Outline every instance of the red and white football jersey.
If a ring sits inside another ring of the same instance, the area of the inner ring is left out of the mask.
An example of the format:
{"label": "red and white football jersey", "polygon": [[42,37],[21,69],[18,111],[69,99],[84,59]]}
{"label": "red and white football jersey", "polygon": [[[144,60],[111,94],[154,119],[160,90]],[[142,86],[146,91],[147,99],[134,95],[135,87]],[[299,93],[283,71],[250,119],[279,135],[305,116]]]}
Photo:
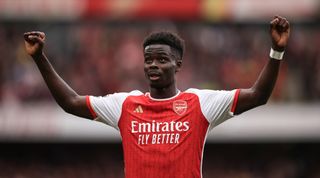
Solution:
{"label": "red and white football jersey", "polygon": [[232,117],[236,106],[239,90],[224,91],[189,89],[183,92],[179,92],[175,97],[164,99],[155,99],[151,97],[149,93],[144,94],[136,90],[129,93],[117,93],[101,97],[87,96],[87,103],[90,110],[95,118],[119,130],[121,134],[124,154],[125,172],[126,178],[157,178],[161,177],[170,178],[198,178],[202,177],[202,164],[204,145],[208,132],[213,128],[228,119]]}

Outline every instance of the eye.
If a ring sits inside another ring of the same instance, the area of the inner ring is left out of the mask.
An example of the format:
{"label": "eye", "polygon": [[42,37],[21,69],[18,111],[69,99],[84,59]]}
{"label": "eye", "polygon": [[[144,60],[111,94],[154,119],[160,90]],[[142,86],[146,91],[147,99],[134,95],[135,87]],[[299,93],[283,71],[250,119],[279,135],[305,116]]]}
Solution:
{"label": "eye", "polygon": [[166,61],[166,59],[164,58],[160,58],[159,61],[161,63],[165,63]]}
{"label": "eye", "polygon": [[152,62],[153,61],[149,58],[145,58],[145,63],[147,64],[151,64]]}

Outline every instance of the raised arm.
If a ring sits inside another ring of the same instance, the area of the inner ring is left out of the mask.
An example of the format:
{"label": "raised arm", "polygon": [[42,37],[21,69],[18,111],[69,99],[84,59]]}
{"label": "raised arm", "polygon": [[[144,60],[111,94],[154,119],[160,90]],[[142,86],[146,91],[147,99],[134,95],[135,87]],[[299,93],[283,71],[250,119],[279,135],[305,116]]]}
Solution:
{"label": "raised arm", "polygon": [[45,43],[45,34],[42,32],[37,32],[28,32],[24,33],[25,44],[26,52],[32,57],[39,69],[43,78],[45,81],[51,93],[58,104],[62,107],[64,111],[82,117],[88,118],[92,118],[90,111],[86,104],[86,96],[80,96],[69,86],[65,82],[56,72],[49,61],[45,55],[43,51],[43,47]]}
{"label": "raised arm", "polygon": [[288,21],[284,18],[279,16],[275,16],[273,20],[270,23],[270,34],[272,41],[272,49],[270,53],[270,59],[264,67],[258,78],[252,87],[248,89],[240,89],[240,91],[235,112],[235,114],[239,114],[260,105],[266,104],[271,94],[277,79],[281,61],[283,53],[287,44],[290,34],[290,25]]}

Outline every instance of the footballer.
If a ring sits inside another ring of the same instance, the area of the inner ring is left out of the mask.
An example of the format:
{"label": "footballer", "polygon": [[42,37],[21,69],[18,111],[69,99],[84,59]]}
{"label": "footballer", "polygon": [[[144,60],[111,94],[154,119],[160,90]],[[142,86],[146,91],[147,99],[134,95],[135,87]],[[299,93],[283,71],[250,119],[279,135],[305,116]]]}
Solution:
{"label": "footballer", "polygon": [[144,67],[144,73],[149,87],[146,93],[136,90],[129,92],[122,92],[100,96],[79,95],[57,74],[43,51],[46,38],[44,32],[26,32],[24,36],[26,52],[32,57],[56,102],[67,112],[74,115],[101,121],[119,131],[121,135],[124,155],[125,178],[157,178],[161,177],[172,178],[202,178],[202,164],[204,147],[207,134],[218,125],[234,116],[266,103],[271,95],[278,75],[279,69],[290,34],[290,26],[288,21],[280,16],[275,16],[270,23],[270,36],[272,43],[269,59],[252,87],[230,90],[212,90],[191,88],[181,92],[177,87],[176,75],[182,68],[184,49],[184,42],[178,35],[168,32],[153,32],[144,39],[143,48],[144,60],[140,62]]}

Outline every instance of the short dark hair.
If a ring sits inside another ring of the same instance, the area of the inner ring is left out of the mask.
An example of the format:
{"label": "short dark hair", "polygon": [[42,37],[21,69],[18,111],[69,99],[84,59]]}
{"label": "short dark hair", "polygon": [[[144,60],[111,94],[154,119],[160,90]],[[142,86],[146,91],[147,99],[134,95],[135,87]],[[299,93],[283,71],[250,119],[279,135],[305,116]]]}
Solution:
{"label": "short dark hair", "polygon": [[153,32],[150,34],[144,39],[143,46],[144,50],[146,47],[146,46],[154,44],[163,44],[168,45],[178,51],[179,54],[181,59],[182,59],[184,51],[185,43],[184,45],[184,40],[176,34],[171,32],[165,31],[161,31],[157,32]]}

